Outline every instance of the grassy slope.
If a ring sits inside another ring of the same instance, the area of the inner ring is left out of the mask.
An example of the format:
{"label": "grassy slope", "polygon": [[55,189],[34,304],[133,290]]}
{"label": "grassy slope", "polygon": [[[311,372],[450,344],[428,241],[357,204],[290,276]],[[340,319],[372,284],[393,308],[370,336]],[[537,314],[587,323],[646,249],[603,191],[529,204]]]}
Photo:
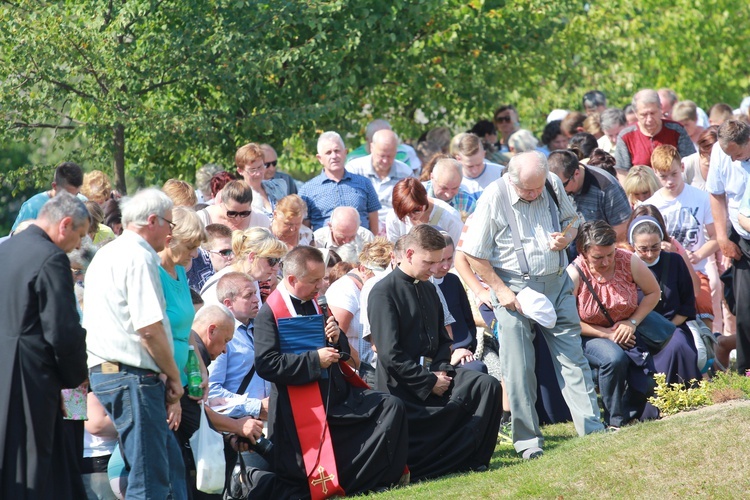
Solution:
{"label": "grassy slope", "polygon": [[750,498],[750,402],[735,402],[684,413],[659,421],[628,427],[617,433],[576,437],[572,424],[561,424],[543,428],[546,441],[544,458],[525,463],[517,457],[510,445],[498,444],[489,472],[450,476],[382,494],[377,498],[492,498],[515,497],[538,498]]}

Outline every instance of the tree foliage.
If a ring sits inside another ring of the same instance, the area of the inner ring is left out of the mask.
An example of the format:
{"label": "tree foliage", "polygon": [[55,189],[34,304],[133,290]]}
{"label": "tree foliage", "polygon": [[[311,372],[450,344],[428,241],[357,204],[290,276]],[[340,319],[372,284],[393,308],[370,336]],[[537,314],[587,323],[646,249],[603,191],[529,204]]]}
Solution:
{"label": "tree foliage", "polygon": [[402,137],[415,138],[433,126],[448,125],[457,133],[481,118],[489,118],[498,103],[515,103],[524,126],[540,133],[547,113],[554,108],[579,109],[581,94],[595,87],[605,91],[613,105],[624,105],[638,88],[668,86],[706,108],[718,100],[736,104],[748,89],[748,76],[741,63],[750,51],[750,36],[745,33],[750,7],[727,0],[616,0],[585,3],[580,0],[412,0],[400,3],[375,0],[255,0],[70,0],[57,2],[22,0],[0,3],[0,94],[6,140],[36,142],[40,130],[52,130],[55,143],[69,150],[72,158],[88,168],[114,169],[121,190],[127,176],[138,184],[163,182],[168,176],[192,180],[195,167],[209,161],[230,166],[236,146],[252,140],[283,146],[285,165],[312,172],[315,139],[321,130],[339,130],[355,146],[360,143],[365,124],[374,117],[387,117]]}

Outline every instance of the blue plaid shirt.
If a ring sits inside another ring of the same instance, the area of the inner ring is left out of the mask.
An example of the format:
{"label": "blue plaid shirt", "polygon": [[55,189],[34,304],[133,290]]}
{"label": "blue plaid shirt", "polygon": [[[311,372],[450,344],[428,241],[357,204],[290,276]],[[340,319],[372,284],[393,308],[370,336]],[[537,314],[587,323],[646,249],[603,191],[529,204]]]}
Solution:
{"label": "blue plaid shirt", "polygon": [[[335,208],[339,206],[351,206],[358,210],[360,217],[360,223],[362,227],[369,228],[368,214],[372,212],[377,212],[381,207],[377,194],[370,180],[363,176],[346,172],[339,183],[331,179],[323,172],[303,185],[298,193],[308,206],[308,216],[314,231],[324,226]],[[370,229],[377,233],[379,228],[370,228]]]}
{"label": "blue plaid shirt", "polygon": [[[459,187],[457,194],[447,203],[460,212],[463,212],[469,215],[472,214],[476,206],[476,201],[463,187]],[[430,180],[423,182],[423,184],[429,197],[435,197]]]}

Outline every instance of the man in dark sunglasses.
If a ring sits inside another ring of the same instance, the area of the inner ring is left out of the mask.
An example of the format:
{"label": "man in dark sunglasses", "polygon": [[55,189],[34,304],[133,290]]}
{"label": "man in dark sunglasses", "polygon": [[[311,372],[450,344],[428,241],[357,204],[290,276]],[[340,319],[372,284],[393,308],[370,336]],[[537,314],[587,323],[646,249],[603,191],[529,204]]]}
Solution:
{"label": "man in dark sunglasses", "polygon": [[297,194],[298,190],[296,182],[288,173],[277,171],[278,159],[276,151],[268,144],[262,144],[260,147],[263,153],[264,165],[265,165],[264,180],[281,179],[287,184],[287,194]]}

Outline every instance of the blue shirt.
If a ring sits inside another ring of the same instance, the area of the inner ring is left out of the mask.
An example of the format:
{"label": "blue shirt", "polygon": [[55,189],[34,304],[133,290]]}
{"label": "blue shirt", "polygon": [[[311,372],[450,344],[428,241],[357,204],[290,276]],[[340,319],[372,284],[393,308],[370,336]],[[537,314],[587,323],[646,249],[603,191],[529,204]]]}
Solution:
{"label": "blue shirt", "polygon": [[[47,190],[33,196],[24,202],[21,207],[18,215],[12,227],[11,232],[15,230],[22,221],[37,218],[39,212],[45,203],[50,200],[50,197]],[[86,197],[80,194],[76,196],[82,201],[88,201]]]}
{"label": "blue shirt", "polygon": [[[209,368],[209,398],[222,398],[226,399],[241,397],[236,392],[239,388],[242,381],[254,365],[255,352],[254,347],[253,325],[252,321],[247,327],[236,321],[237,327],[232,339],[226,346],[226,352],[219,355],[212,363]],[[270,394],[270,385],[255,372],[244,394],[245,398],[243,404],[238,404],[229,410],[221,413],[234,418],[240,418],[249,415],[258,418],[261,408],[261,400]]]}
{"label": "blue shirt", "polygon": [[345,171],[342,179],[338,182],[329,178],[324,172],[309,181],[300,189],[299,194],[306,203],[308,208],[308,216],[314,231],[324,226],[328,221],[333,210],[340,206],[352,206],[359,212],[361,226],[378,232],[378,228],[370,228],[368,213],[380,211],[381,205],[376,192],[370,180],[363,176]]}
{"label": "blue shirt", "polygon": [[188,341],[195,313],[184,267],[179,266],[174,267],[178,278],[174,279],[171,275],[160,266],[159,272],[166,303],[166,312],[171,326],[175,361],[180,374],[181,382],[184,387],[188,382],[185,370],[188,356],[189,346]]}

